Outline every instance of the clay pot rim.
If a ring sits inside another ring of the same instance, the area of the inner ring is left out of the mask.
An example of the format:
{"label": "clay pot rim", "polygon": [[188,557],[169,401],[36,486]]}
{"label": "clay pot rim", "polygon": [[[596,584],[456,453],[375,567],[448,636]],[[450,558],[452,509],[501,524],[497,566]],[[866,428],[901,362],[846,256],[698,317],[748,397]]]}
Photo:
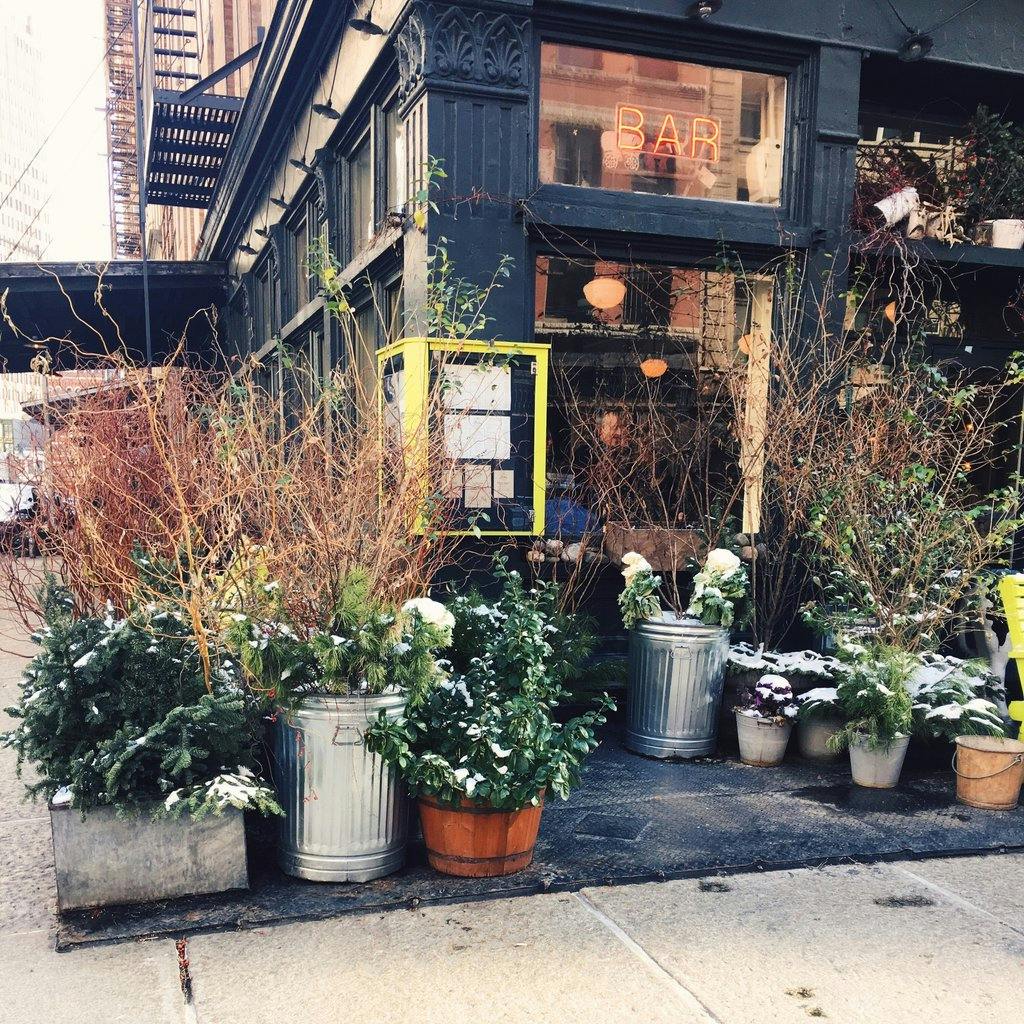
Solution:
{"label": "clay pot rim", "polygon": [[526,804],[521,807],[503,808],[494,807],[491,803],[464,797],[460,799],[458,803],[448,803],[440,801],[434,794],[421,794],[416,797],[417,801],[422,802],[435,809],[451,812],[462,812],[478,814],[515,814],[523,811],[538,810],[543,809],[546,793],[546,786],[538,792],[539,802],[536,804]]}

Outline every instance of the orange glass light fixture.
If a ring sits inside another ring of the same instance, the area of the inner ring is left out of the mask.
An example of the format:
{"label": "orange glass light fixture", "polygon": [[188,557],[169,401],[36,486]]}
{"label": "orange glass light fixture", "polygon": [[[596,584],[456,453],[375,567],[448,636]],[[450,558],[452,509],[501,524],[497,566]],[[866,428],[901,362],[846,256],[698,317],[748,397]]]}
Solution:
{"label": "orange glass light fixture", "polygon": [[604,310],[613,308],[621,304],[624,300],[626,289],[625,283],[618,278],[608,277],[595,277],[583,287],[583,291],[585,299],[595,308]]}
{"label": "orange glass light fixture", "polygon": [[660,358],[651,357],[644,360],[640,363],[640,368],[645,377],[653,379],[659,378],[667,372],[668,364],[665,360]]}

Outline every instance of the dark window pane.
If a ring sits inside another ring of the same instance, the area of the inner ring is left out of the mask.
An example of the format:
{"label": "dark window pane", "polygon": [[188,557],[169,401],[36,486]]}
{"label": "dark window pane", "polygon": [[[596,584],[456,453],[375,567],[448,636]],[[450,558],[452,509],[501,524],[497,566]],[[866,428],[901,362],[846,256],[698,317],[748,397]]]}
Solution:
{"label": "dark window pane", "polygon": [[351,255],[356,255],[374,235],[372,152],[371,142],[369,135],[352,156],[349,165],[350,213],[349,225],[351,244]]}

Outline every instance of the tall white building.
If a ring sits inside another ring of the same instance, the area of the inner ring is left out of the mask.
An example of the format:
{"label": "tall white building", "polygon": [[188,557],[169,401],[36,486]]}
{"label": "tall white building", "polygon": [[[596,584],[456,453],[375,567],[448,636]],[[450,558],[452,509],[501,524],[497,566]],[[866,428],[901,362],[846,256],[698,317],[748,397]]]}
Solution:
{"label": "tall white building", "polygon": [[40,48],[32,33],[31,17],[17,10],[20,5],[0,6],[0,165],[0,262],[35,261],[44,257],[51,239],[46,204],[49,197],[49,188],[44,168],[39,159],[32,160],[43,140],[46,126],[52,119],[45,108],[41,86],[44,70]]}

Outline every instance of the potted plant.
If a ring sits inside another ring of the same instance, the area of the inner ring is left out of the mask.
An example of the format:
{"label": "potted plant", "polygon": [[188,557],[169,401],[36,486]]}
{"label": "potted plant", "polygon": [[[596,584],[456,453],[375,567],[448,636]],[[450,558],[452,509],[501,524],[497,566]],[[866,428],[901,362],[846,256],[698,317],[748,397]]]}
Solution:
{"label": "potted plant", "polygon": [[958,162],[957,171],[961,169],[962,185],[960,191],[968,216],[975,225],[975,242],[993,247],[1019,249],[1024,245],[1024,129],[1011,121],[980,107],[968,126],[962,161]]}
{"label": "potted plant", "polygon": [[875,644],[860,653],[837,688],[837,705],[846,722],[830,741],[834,750],[849,749],[854,784],[872,788],[892,788],[897,785],[909,743],[912,724],[912,703],[906,684],[913,669],[913,657],[896,648]]}
{"label": "potted plant", "polygon": [[982,663],[926,651],[918,655],[916,664],[907,684],[913,703],[913,741],[907,756],[916,766],[943,770],[949,766],[954,756],[956,739],[960,736],[1003,736],[1004,732],[1000,701],[1005,705],[1005,688]]}
{"label": "potted plant", "polygon": [[765,674],[734,708],[741,762],[754,766],[775,766],[782,762],[799,707],[787,678],[774,674]]}
{"label": "potted plant", "polygon": [[289,625],[283,610],[273,605],[258,616],[234,612],[227,635],[250,681],[262,689],[274,709],[274,779],[283,811],[278,861],[286,873],[316,881],[367,881],[395,871],[404,864],[408,826],[408,800],[397,771],[364,744],[364,733],[380,716],[394,723],[405,713],[406,693],[422,691],[440,672],[434,655],[450,643],[453,618],[443,605],[428,598],[409,599],[398,609],[372,593],[365,575],[354,570],[339,581],[338,598],[318,628]]}
{"label": "potted plant", "polygon": [[838,707],[837,687],[816,687],[799,696],[798,737],[800,755],[807,760],[828,763],[836,760],[840,753],[832,743],[833,737],[842,729],[843,723]]}
{"label": "potted plant", "polygon": [[213,652],[210,666],[188,624],[179,615],[150,603],[120,614],[111,605],[104,616],[75,614],[71,595],[50,579],[42,596],[43,625],[33,638],[40,648],[24,672],[19,703],[7,710],[16,723],[2,741],[16,751],[18,770],[29,763],[38,777],[26,787],[30,794],[49,798],[59,910],[139,902],[248,886],[243,810],[280,814],[273,792],[260,780],[255,759],[255,708],[245,697],[237,664],[223,653]]}
{"label": "potted plant", "polygon": [[625,745],[635,752],[656,757],[696,757],[714,753],[729,645],[729,627],[743,618],[748,590],[747,574],[738,556],[725,549],[715,549],[709,554],[702,569],[696,574],[691,598],[684,614],[663,611],[658,593],[661,581],[641,555],[631,552],[623,557],[625,586],[618,598],[624,624],[631,631]]}
{"label": "potted plant", "polygon": [[511,874],[531,864],[545,798],[554,795],[564,799],[578,782],[585,757],[598,746],[594,731],[613,704],[605,694],[593,698],[591,709],[562,724],[555,713],[568,695],[560,684],[570,665],[561,658],[556,586],[542,581],[527,591],[519,575],[499,559],[495,571],[503,589],[494,604],[458,597],[448,607],[454,618],[451,658],[437,674],[417,678],[405,689],[406,711],[397,718],[381,712],[365,732],[366,747],[399,772],[417,801],[430,866],[446,874],[478,877]]}

